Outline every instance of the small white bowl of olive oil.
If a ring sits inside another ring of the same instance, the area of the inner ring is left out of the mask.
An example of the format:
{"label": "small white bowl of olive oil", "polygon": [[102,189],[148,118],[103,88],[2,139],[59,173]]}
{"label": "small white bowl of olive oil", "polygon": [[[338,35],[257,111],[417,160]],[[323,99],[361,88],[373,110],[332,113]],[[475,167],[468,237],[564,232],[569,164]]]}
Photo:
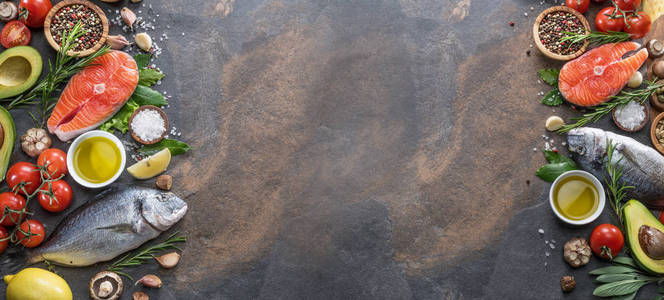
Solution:
{"label": "small white bowl of olive oil", "polygon": [[559,219],[571,225],[585,225],[597,219],[601,213],[605,205],[605,193],[601,183],[596,177],[587,172],[579,170],[573,170],[561,174],[554,182],[550,189],[549,198],[551,208]]}
{"label": "small white bowl of olive oil", "polygon": [[99,188],[107,186],[116,180],[121,175],[126,163],[126,155],[124,147],[121,141],[114,135],[105,131],[98,130],[94,130],[85,133],[76,138],[69,148],[67,155],[67,164],[69,172],[73,179],[81,185],[90,188]]}

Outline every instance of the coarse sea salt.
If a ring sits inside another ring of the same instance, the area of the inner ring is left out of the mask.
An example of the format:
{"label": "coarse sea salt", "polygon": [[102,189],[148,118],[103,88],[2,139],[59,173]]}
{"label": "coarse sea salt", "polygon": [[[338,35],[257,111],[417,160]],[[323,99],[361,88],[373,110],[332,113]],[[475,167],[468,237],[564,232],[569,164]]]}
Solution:
{"label": "coarse sea salt", "polygon": [[165,122],[161,115],[156,110],[152,109],[145,109],[138,112],[134,117],[131,123],[132,131],[138,138],[144,141],[149,142],[157,139],[162,136],[165,131],[166,131]]}
{"label": "coarse sea salt", "polygon": [[620,107],[616,108],[615,114],[617,122],[623,127],[629,130],[632,130],[640,126],[645,118],[645,108],[640,104],[634,101],[630,101],[627,105]]}

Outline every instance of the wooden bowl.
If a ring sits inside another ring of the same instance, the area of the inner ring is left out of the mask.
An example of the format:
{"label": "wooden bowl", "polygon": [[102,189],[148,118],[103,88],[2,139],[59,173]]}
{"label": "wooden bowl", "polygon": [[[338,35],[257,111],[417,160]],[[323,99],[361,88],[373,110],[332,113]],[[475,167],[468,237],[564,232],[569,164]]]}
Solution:
{"label": "wooden bowl", "polygon": [[664,146],[659,143],[657,138],[656,135],[656,129],[658,122],[664,118],[664,111],[663,113],[659,113],[652,121],[651,125],[650,132],[651,141],[656,150],[660,152],[662,154],[664,154]]}
{"label": "wooden bowl", "polygon": [[44,26],[44,33],[47,40],[51,47],[57,51],[60,51],[60,46],[56,43],[51,34],[51,23],[54,16],[62,7],[78,4],[86,6],[96,12],[100,18],[102,23],[103,29],[101,37],[97,43],[91,48],[81,51],[69,51],[66,55],[83,57],[91,55],[102,47],[105,43],[108,37],[109,29],[109,22],[102,9],[96,5],[89,1],[81,0],[65,0],[60,2],[51,8],[45,19]]}
{"label": "wooden bowl", "polygon": [[[150,105],[144,105],[137,108],[131,115],[128,121],[128,125],[131,136],[139,143],[147,145],[154,144],[162,140],[168,132],[169,126],[168,118],[167,117],[163,110],[158,107]],[[135,116],[139,112],[143,110],[148,110],[146,109],[154,110],[158,112],[164,120],[165,130],[161,137],[151,141],[145,141],[136,136],[132,129],[131,125]]]}
{"label": "wooden bowl", "polygon": [[573,9],[566,6],[555,6],[544,10],[537,17],[533,26],[533,35],[535,43],[538,49],[546,56],[553,59],[564,61],[570,60],[575,58],[579,56],[585,52],[589,44],[589,40],[585,40],[583,46],[579,50],[572,54],[564,55],[557,54],[549,50],[544,46],[540,40],[538,31],[540,23],[545,16],[553,12],[562,11],[570,13],[577,17],[580,20],[587,32],[590,32],[591,28],[586,18],[580,13]]}
{"label": "wooden bowl", "polygon": [[624,131],[629,132],[636,132],[644,128],[648,122],[649,118],[649,110],[648,106],[644,104],[640,104],[645,110],[645,116],[644,120],[640,123],[640,125],[633,129],[628,129],[624,127],[617,121],[615,113],[616,111],[615,107],[611,112],[611,115],[614,122],[617,127]]}

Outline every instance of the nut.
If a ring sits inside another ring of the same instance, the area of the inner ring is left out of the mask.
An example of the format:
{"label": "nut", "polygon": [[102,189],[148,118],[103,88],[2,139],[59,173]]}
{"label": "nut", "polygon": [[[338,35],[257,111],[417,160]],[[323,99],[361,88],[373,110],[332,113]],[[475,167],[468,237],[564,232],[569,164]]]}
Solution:
{"label": "nut", "polygon": [[132,3],[139,3],[143,0],[131,0]]}
{"label": "nut", "polygon": [[90,282],[89,287],[90,297],[95,300],[113,300],[118,299],[122,293],[123,288],[123,284],[122,280],[118,274],[113,272],[107,271],[102,271],[93,276]]}
{"label": "nut", "polygon": [[564,124],[564,123],[563,119],[558,116],[551,116],[546,120],[545,124],[545,128],[549,131],[555,131],[561,128]]}
{"label": "nut", "polygon": [[171,252],[155,258],[160,265],[165,268],[168,269],[175,267],[178,263],[180,259],[181,255],[176,252]]}
{"label": "nut", "polygon": [[560,282],[562,291],[565,292],[570,292],[576,287],[576,283],[574,277],[572,276],[563,276]]}
{"label": "nut", "polygon": [[157,187],[163,190],[170,190],[172,186],[172,176],[168,175],[159,175],[161,176],[157,177],[156,184]]}
{"label": "nut", "polygon": [[135,283],[135,285],[141,284],[144,286],[154,288],[159,288],[162,286],[162,282],[158,276],[151,274],[149,274],[144,276]]}
{"label": "nut", "polygon": [[138,291],[134,293],[133,292],[132,299],[135,300],[149,300],[149,296],[143,292]]}
{"label": "nut", "polygon": [[32,157],[38,156],[40,154],[51,146],[51,141],[45,129],[39,128],[31,128],[20,138],[21,146],[24,152],[28,155]]}
{"label": "nut", "polygon": [[589,262],[592,252],[590,247],[586,239],[579,237],[575,237],[568,241],[564,246],[564,258],[567,263],[571,266],[576,268],[585,265]]}
{"label": "nut", "polygon": [[144,51],[148,52],[151,49],[152,45],[152,40],[150,36],[146,33],[140,33],[136,35],[134,39],[137,46]]}
{"label": "nut", "polygon": [[123,20],[130,28],[133,32],[134,31],[134,27],[133,26],[137,19],[135,13],[128,8],[127,7],[123,7],[120,13]]}

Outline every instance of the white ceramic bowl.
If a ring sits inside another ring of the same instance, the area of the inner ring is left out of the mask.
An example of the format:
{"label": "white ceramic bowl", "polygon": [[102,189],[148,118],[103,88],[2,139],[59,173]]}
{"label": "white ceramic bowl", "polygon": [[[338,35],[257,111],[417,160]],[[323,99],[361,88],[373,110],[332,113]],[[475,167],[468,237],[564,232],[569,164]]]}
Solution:
{"label": "white ceramic bowl", "polygon": [[[68,149],[67,156],[67,165],[69,173],[76,182],[85,187],[90,188],[102,188],[112,183],[119,178],[125,168],[126,160],[126,156],[125,149],[121,141],[114,135],[105,131],[99,130],[94,130],[85,133],[76,138]],[[119,168],[112,178],[102,183],[92,183],[85,180],[77,174],[73,164],[74,152],[81,142],[89,138],[99,136],[105,137],[114,142],[120,151],[121,157],[121,163]]]}
{"label": "white ceramic bowl", "polygon": [[[550,205],[553,211],[558,218],[564,222],[573,225],[584,225],[592,222],[597,219],[602,212],[604,208],[606,200],[605,197],[605,192],[601,183],[596,177],[589,173],[585,171],[577,170],[571,170],[573,171],[568,171],[560,175],[553,183],[550,189],[549,195],[549,199]],[[597,190],[599,197],[599,203],[596,211],[591,215],[585,219],[581,220],[572,220],[562,215],[556,208],[554,202],[553,196],[555,188],[558,186],[559,182],[563,179],[574,175],[583,177],[591,181]]]}

